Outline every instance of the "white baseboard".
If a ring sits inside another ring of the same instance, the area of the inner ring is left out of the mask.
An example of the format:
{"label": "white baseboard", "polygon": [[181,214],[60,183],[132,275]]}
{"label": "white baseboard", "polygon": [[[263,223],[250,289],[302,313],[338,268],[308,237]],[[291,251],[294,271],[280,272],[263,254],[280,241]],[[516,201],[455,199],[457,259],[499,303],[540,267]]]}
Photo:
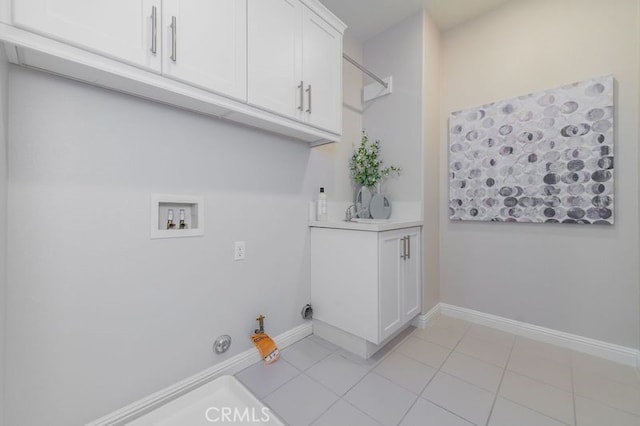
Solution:
{"label": "white baseboard", "polygon": [[[205,370],[118,410],[103,417],[87,424],[86,426],[122,426],[162,405],[167,403],[218,377],[227,374],[234,374],[261,360],[257,349],[252,348],[228,359]],[[281,334],[274,338],[279,349],[283,349],[304,338],[312,333],[312,324],[308,322]]]}
{"label": "white baseboard", "polygon": [[413,320],[411,324],[415,327],[425,329],[429,321],[439,314],[441,311],[440,306],[440,302],[426,313],[418,314]]}
{"label": "white baseboard", "polygon": [[640,368],[640,354],[639,350],[559,331],[501,317],[443,303],[439,303],[439,310],[444,315],[462,319],[532,339],[568,348],[612,361]]}

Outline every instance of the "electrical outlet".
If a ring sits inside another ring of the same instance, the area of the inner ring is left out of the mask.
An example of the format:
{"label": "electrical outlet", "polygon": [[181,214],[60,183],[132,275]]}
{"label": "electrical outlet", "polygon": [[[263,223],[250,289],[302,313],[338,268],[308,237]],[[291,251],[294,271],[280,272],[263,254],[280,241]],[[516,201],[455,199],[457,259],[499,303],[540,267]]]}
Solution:
{"label": "electrical outlet", "polygon": [[245,258],[246,253],[245,246],[245,242],[243,241],[236,241],[234,247],[234,260],[244,260]]}

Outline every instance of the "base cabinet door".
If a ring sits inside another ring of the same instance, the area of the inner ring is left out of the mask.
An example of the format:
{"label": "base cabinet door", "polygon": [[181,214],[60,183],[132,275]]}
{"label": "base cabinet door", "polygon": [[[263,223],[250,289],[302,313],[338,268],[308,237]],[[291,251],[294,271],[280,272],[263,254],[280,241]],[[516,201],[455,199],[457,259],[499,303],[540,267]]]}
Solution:
{"label": "base cabinet door", "polygon": [[13,5],[14,24],[19,27],[135,65],[159,72],[161,67],[161,42],[160,38],[161,0],[112,0],[108,1],[88,0],[14,0]]}
{"label": "base cabinet door", "polygon": [[403,325],[402,321],[403,317],[402,306],[402,270],[403,266],[400,254],[400,235],[396,232],[386,232],[380,234],[379,243],[379,319],[381,340],[392,334]]}
{"label": "base cabinet door", "polygon": [[379,288],[380,336],[379,340],[383,341],[420,313],[421,307],[421,273],[420,228],[409,228],[380,233],[379,242]]}
{"label": "base cabinet door", "polygon": [[402,304],[402,309],[403,317],[407,319],[412,319],[419,314],[422,308],[421,302],[422,298],[421,283],[421,235],[420,230],[414,230],[406,233],[404,245],[405,249],[400,251],[404,253],[402,269],[402,293],[403,297]]}
{"label": "base cabinet door", "polygon": [[247,50],[247,0],[163,0],[163,74],[168,76],[217,93],[241,100],[246,100]]}

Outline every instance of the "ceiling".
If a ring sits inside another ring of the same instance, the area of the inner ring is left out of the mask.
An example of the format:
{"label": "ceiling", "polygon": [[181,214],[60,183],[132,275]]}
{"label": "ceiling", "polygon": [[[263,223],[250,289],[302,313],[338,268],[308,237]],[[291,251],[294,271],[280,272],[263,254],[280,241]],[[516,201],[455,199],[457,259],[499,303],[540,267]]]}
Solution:
{"label": "ceiling", "polygon": [[390,27],[422,9],[426,8],[438,26],[443,31],[492,9],[509,0],[320,0],[323,4],[348,25],[348,33],[362,41],[366,40]]}

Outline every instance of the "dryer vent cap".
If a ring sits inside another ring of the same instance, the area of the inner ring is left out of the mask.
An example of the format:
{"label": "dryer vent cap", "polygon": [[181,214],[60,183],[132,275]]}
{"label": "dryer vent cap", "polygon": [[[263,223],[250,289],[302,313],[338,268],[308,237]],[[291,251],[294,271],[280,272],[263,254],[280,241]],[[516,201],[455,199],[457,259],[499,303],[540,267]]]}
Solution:
{"label": "dryer vent cap", "polygon": [[302,309],[301,311],[301,315],[303,319],[307,320],[311,320],[313,316],[313,310],[310,304],[306,304]]}

